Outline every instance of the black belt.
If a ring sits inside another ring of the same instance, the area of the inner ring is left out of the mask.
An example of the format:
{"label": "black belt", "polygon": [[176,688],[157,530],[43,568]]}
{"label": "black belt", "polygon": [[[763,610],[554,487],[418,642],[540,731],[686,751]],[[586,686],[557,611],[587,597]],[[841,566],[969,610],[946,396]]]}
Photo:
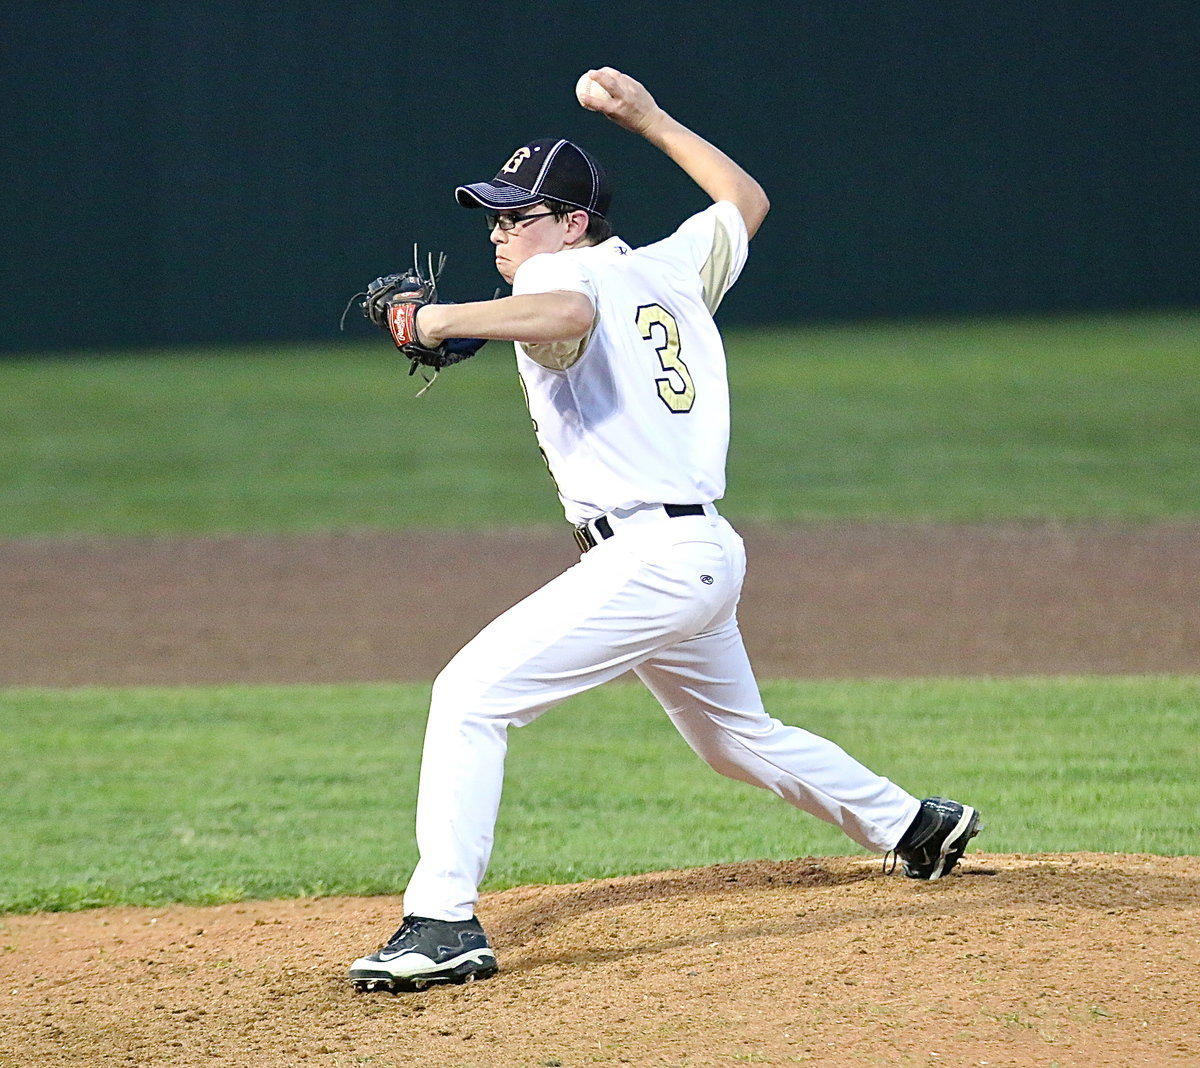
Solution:
{"label": "black belt", "polygon": [[[592,526],[602,541],[612,537],[614,532],[607,516],[601,515],[590,523],[574,527],[574,537],[581,552],[586,552],[598,544],[596,537],[592,532]],[[676,504],[663,504],[662,508],[668,517],[697,516],[705,514],[705,506],[697,504],[682,505]]]}

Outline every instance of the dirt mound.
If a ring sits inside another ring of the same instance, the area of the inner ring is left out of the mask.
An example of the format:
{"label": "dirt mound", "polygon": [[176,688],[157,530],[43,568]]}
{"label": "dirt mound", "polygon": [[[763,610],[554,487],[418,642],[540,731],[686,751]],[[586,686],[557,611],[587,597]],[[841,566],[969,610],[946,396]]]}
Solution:
{"label": "dirt mound", "polygon": [[491,981],[411,995],[357,994],[343,978],[349,961],[388,935],[399,917],[399,899],[329,899],[7,917],[0,924],[0,1065],[349,1065],[498,1066],[812,1064],[835,1065],[1147,1065],[1200,1063],[1196,1008],[1200,996],[1200,859],[1094,854],[1021,856],[971,853],[955,876],[929,885],[882,873],[878,859],[831,858],[739,864],[562,886],[525,887],[485,896],[479,910],[499,953],[503,972]]}

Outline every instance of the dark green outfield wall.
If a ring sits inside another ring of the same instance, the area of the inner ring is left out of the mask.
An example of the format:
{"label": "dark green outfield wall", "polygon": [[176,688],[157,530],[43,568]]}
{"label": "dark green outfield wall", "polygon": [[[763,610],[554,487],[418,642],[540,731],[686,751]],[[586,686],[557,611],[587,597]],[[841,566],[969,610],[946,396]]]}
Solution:
{"label": "dark green outfield wall", "polygon": [[620,184],[613,213],[625,238],[638,243],[657,238],[705,201],[655,150],[574,104],[572,83],[589,66],[609,62],[642,78],[667,108],[731,152],[761,179],[776,205],[723,312],[725,323],[1200,305],[1200,4],[1146,0],[1140,4],[888,2],[573,4],[376,3],[210,4],[101,2],[5,5],[0,24],[4,172],[0,349],[8,352],[335,337],[344,299],[376,274],[406,264],[414,238],[449,251],[448,297],[491,296],[494,283],[483,225],[452,202],[456,183],[490,177],[518,144],[531,137],[562,133],[605,158]]}

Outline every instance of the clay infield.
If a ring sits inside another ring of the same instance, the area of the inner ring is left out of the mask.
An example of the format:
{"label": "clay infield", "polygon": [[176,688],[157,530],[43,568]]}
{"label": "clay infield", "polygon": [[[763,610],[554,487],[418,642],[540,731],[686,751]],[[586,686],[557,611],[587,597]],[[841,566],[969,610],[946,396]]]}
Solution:
{"label": "clay infield", "polygon": [[[346,963],[388,934],[398,918],[399,898],[250,902],[210,908],[123,909],[0,918],[0,1065],[377,1065],[481,1066],[821,1064],[826,1065],[1194,1065],[1200,1054],[1200,858],[1085,854],[1024,856],[987,853],[986,830],[953,878],[927,885],[884,874],[871,856],[762,861],[564,886],[519,888],[485,896],[478,909],[501,958],[502,975],[481,984],[403,996],[355,994],[343,980]],[[467,535],[360,534],[314,537],[65,540],[0,543],[0,686],[428,680],[479,625],[573,560],[571,541],[558,530]],[[1200,673],[1200,527],[851,526],[744,529],[751,558],[741,617],[751,655],[762,677]]]}

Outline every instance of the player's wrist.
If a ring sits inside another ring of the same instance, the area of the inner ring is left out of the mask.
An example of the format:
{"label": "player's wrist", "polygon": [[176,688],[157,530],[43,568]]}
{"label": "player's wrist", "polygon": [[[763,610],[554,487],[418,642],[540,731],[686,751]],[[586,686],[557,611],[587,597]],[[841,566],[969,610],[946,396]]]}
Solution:
{"label": "player's wrist", "polygon": [[430,348],[435,348],[444,340],[445,334],[438,331],[437,319],[440,318],[440,307],[435,304],[420,305],[414,313],[413,322],[414,329],[418,343]]}
{"label": "player's wrist", "polygon": [[681,124],[656,104],[653,109],[641,118],[635,128],[638,133],[657,147],[662,148],[672,132],[681,128]]}

